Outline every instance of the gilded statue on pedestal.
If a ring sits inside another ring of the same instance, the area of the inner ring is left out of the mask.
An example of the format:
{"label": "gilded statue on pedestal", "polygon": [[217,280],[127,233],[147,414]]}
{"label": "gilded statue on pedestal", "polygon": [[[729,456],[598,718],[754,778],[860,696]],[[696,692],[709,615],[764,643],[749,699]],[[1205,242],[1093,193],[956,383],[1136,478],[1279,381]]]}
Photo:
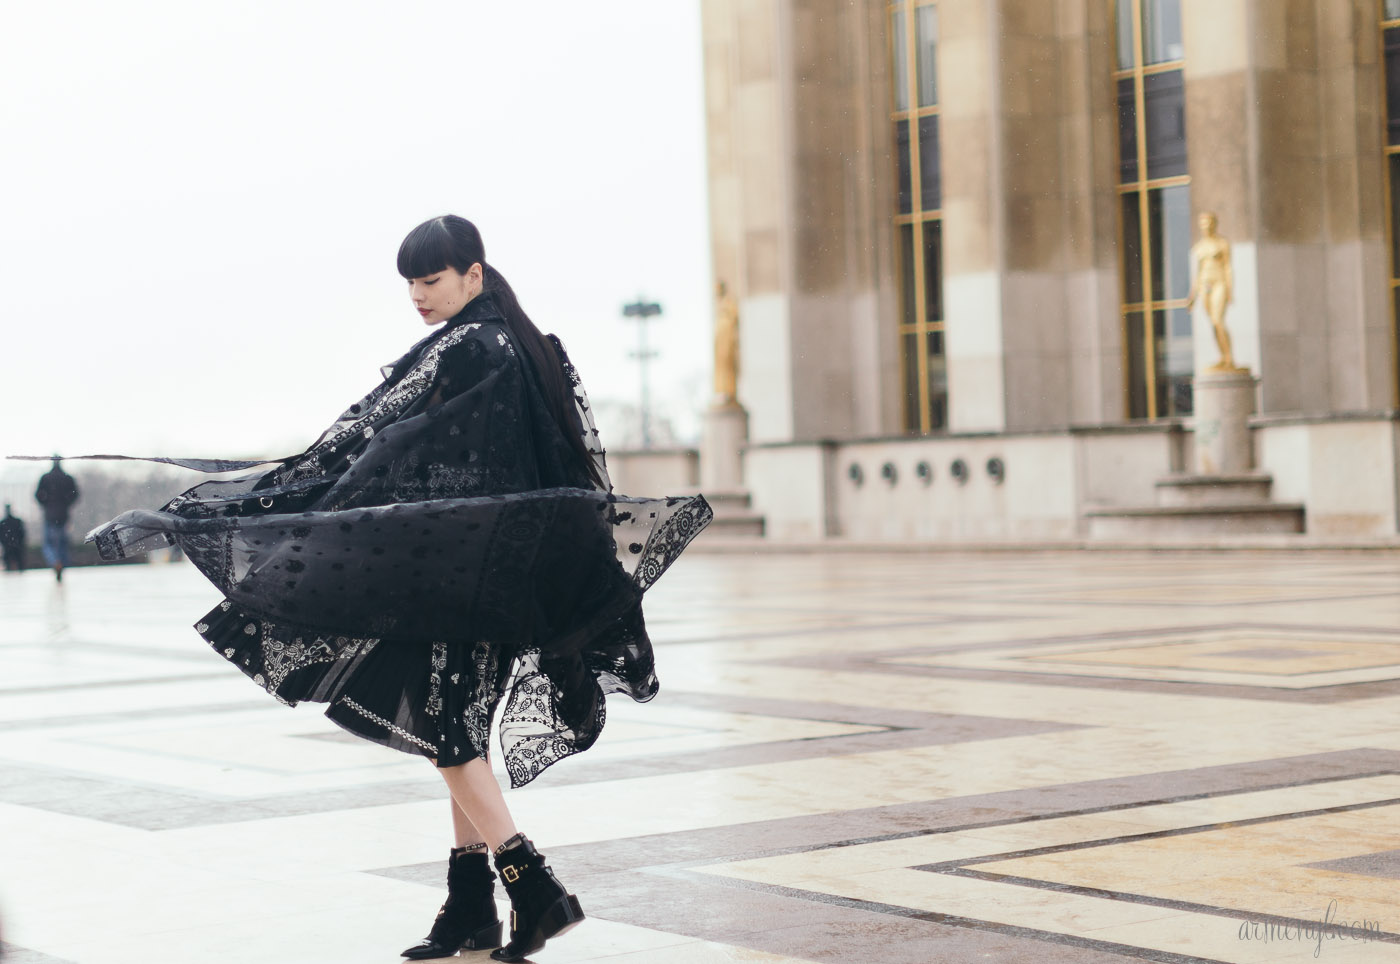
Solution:
{"label": "gilded statue on pedestal", "polygon": [[736,301],[728,292],[726,284],[720,280],[716,286],[716,307],[714,341],[714,378],[715,406],[720,407],[732,407],[737,405],[737,381],[739,370],[739,313]]}
{"label": "gilded statue on pedestal", "polygon": [[1233,274],[1229,241],[1217,233],[1218,219],[1213,212],[1202,212],[1197,219],[1201,235],[1189,252],[1195,271],[1195,276],[1187,300],[1187,309],[1193,308],[1199,294],[1211,325],[1220,355],[1219,361],[1203,370],[1208,374],[1228,374],[1248,371],[1235,365],[1231,339],[1225,323],[1226,307],[1233,302]]}

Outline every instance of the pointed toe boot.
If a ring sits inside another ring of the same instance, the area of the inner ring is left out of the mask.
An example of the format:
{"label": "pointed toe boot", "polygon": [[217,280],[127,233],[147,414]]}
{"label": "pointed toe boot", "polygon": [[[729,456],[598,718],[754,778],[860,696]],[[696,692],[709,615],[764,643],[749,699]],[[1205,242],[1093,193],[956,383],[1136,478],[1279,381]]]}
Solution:
{"label": "pointed toe boot", "polygon": [[413,960],[450,957],[459,951],[500,947],[502,926],[498,917],[493,895],[495,875],[491,872],[486,853],[482,851],[462,852],[454,850],[450,857],[448,873],[448,896],[426,938],[418,944],[403,951],[401,956]]}

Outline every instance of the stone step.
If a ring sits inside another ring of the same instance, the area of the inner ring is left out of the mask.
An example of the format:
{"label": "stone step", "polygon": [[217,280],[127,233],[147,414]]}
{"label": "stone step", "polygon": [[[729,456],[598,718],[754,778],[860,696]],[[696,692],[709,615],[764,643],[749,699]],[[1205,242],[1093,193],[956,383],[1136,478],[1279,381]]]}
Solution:
{"label": "stone step", "polygon": [[763,516],[752,514],[722,514],[717,511],[714,518],[701,538],[711,535],[718,537],[747,537],[762,538],[765,533],[765,521]]}
{"label": "stone step", "polygon": [[750,509],[752,502],[750,493],[746,491],[715,491],[702,489],[701,492],[714,510],[717,516],[721,514],[743,513]]}
{"label": "stone step", "polygon": [[1264,472],[1233,475],[1175,475],[1162,478],[1156,482],[1157,505],[1161,507],[1179,507],[1257,505],[1269,503],[1273,478]]}
{"label": "stone step", "polygon": [[1206,506],[1104,507],[1085,511],[1091,539],[1132,540],[1136,539],[1170,541],[1215,536],[1297,534],[1305,532],[1305,512],[1303,504],[1268,503]]}
{"label": "stone step", "polygon": [[713,509],[714,517],[706,532],[721,537],[762,537],[765,533],[765,521],[763,516],[752,511],[752,501],[750,493],[744,490],[719,490],[701,489],[701,493]]}

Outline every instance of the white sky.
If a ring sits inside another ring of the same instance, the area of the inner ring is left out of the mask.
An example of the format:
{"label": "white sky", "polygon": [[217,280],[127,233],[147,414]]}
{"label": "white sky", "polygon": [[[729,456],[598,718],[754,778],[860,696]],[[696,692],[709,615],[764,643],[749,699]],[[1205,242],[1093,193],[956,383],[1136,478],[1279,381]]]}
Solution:
{"label": "white sky", "polygon": [[378,370],[425,333],[393,265],[400,239],[418,222],[442,213],[461,213],[481,228],[489,260],[506,274],[535,323],[565,340],[596,403],[637,401],[636,324],[620,318],[621,305],[643,293],[666,310],[650,328],[662,356],[652,369],[656,408],[691,433],[709,391],[711,305],[698,0],[609,0],[605,3],[466,0],[248,0],[12,3],[0,39],[0,365],[0,454],[107,452],[199,456],[283,455],[304,448],[341,409],[378,382]]}

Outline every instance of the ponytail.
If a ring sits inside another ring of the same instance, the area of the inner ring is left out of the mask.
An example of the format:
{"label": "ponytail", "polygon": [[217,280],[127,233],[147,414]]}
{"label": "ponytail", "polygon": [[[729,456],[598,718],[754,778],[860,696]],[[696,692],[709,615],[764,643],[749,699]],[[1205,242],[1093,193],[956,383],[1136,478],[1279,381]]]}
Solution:
{"label": "ponytail", "polygon": [[530,361],[538,378],[546,405],[573,453],[586,468],[591,479],[599,488],[608,488],[584,442],[584,428],[578,415],[572,385],[565,374],[562,361],[553,344],[534,324],[520,306],[511,286],[500,272],[483,261],[483,294],[491,296],[502,315],[513,340]]}

